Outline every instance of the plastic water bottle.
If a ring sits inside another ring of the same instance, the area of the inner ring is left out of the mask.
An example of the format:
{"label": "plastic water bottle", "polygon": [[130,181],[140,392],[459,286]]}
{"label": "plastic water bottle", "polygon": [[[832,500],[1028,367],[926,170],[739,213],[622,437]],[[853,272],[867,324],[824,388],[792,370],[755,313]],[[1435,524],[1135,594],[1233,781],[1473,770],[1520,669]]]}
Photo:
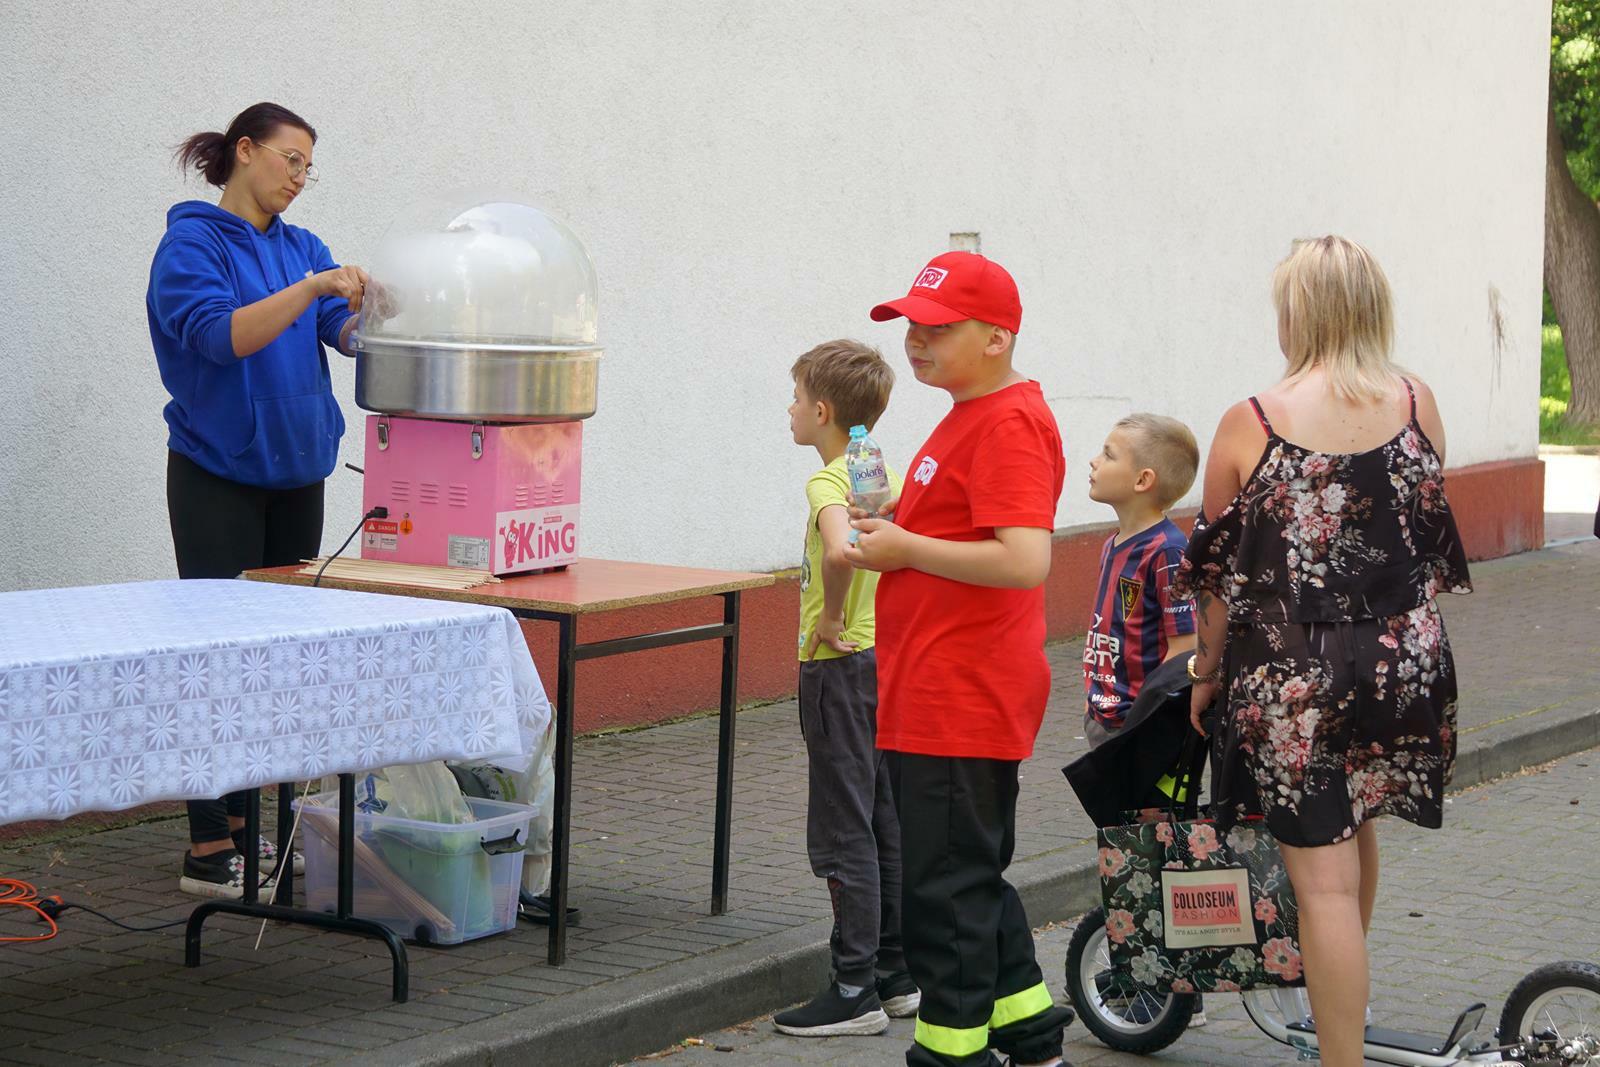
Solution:
{"label": "plastic water bottle", "polygon": [[[845,455],[848,474],[855,505],[873,515],[892,498],[893,492],[881,448],[868,433],[865,425],[857,425],[850,428],[850,438]],[[857,544],[859,531],[852,526],[848,536],[849,544]]]}

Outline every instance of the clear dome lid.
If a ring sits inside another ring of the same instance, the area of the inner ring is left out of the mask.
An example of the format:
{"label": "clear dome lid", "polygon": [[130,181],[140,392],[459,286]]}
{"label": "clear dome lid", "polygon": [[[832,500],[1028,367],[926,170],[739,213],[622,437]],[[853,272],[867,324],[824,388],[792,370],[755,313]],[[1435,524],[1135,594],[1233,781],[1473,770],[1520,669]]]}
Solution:
{"label": "clear dome lid", "polygon": [[596,348],[598,286],[592,262],[581,242],[565,225],[538,208],[512,200],[458,193],[419,201],[407,206],[388,228],[368,266],[371,281],[358,322],[355,343],[358,350],[389,346],[562,351]]}

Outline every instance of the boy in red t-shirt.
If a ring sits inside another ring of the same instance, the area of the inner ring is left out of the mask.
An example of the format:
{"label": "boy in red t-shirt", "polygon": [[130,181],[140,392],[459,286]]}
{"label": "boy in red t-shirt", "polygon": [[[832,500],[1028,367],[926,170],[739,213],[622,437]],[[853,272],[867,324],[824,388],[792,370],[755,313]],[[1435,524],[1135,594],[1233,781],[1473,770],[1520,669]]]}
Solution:
{"label": "boy in red t-shirt", "polygon": [[1034,955],[1031,932],[1017,893],[1001,876],[1012,858],[1019,762],[1031,754],[1050,690],[1042,585],[1050,568],[1052,534],[1065,465],[1058,429],[1039,387],[1011,367],[1022,308],[1014,281],[1002,267],[974,253],[954,252],[936,257],[918,275],[907,296],[872,309],[873,320],[908,319],[905,348],[917,381],[948,391],[955,403],[916,456],[902,494],[876,517],[853,512],[860,543],[846,553],[854,566],[883,572],[876,599],[879,696],[877,745],[885,751],[901,819],[904,946],[909,969],[923,995],[908,1065],[994,1065],[996,1049],[1017,1064],[1061,1065],[1061,1030],[1073,1018],[1069,1009],[1054,1006]]}

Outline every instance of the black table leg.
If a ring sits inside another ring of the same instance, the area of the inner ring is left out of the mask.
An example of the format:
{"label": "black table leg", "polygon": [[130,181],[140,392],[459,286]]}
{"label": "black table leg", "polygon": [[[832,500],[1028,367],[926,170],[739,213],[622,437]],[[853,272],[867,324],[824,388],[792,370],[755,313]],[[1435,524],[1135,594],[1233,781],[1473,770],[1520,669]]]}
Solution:
{"label": "black table leg", "polygon": [[720,640],[723,646],[716,795],[714,818],[712,914],[726,912],[730,866],[733,772],[737,695],[741,591],[719,593],[724,602],[724,622],[599,641],[584,645],[578,643],[577,616],[529,609],[514,612],[519,618],[557,622],[559,629],[557,676],[554,710],[556,726],[555,776],[551,834],[551,869],[548,902],[550,928],[548,962],[555,966],[565,962],[567,929],[574,910],[567,906],[571,860],[570,851],[572,783],[574,750],[576,667],[578,661],[711,640]]}
{"label": "black table leg", "polygon": [[724,623],[730,631],[722,640],[722,659],[716,801],[715,805],[712,901],[712,914],[718,915],[726,913],[730,862],[734,748],[736,719],[741,593],[735,591],[722,594],[724,602]]}
{"label": "black table leg", "polygon": [[293,903],[294,877],[292,858],[293,812],[292,807],[295,790],[294,784],[285,782],[278,785],[278,808],[276,828],[276,838],[279,860],[276,885],[269,899],[273,902],[280,902],[286,905]]}
{"label": "black table leg", "polygon": [[577,659],[577,620],[575,616],[563,615],[558,619],[559,641],[555,711],[556,721],[556,750],[554,758],[555,790],[553,799],[550,884],[548,893],[550,905],[550,929],[547,958],[550,965],[561,965],[565,962],[568,913],[569,850],[571,818],[571,784],[573,761],[575,692],[575,675]]}
{"label": "black table leg", "polygon": [[[243,901],[213,900],[200,904],[191,913],[185,932],[185,966],[199,966],[204,921],[212,914],[222,913],[294,923],[379,939],[385,942],[392,957],[392,998],[401,1004],[408,999],[409,971],[405,948],[398,936],[380,924],[352,916],[354,836],[354,777],[343,773],[340,778],[338,881],[337,911],[334,916],[305,909],[257,903],[258,860],[256,848],[247,849],[245,856],[245,895]],[[246,834],[259,833],[259,790],[250,790],[246,813]]]}
{"label": "black table leg", "polygon": [[254,788],[246,791],[246,808],[243,834],[246,845],[243,853],[244,863],[244,876],[243,899],[246,904],[255,904],[258,899],[258,891],[261,878],[259,864],[260,790]]}
{"label": "black table leg", "polygon": [[354,803],[354,775],[342,772],[339,776],[339,816],[336,885],[336,916],[341,919],[349,918],[353,910]]}

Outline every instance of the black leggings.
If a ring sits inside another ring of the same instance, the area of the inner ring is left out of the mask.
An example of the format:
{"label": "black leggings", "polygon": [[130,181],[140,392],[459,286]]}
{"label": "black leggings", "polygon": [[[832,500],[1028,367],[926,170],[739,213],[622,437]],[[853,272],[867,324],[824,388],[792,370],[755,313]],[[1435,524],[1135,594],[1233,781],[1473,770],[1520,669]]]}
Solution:
{"label": "black leggings", "polygon": [[[292,564],[316,555],[320,551],[324,505],[324,483],[320,481],[298,489],[272,490],[237,483],[213,474],[178,453],[168,451],[167,499],[178,574],[183,579],[232,578],[248,569]],[[229,838],[228,816],[243,817],[245,794],[236,792],[221,800],[187,802],[191,842],[213,843]]]}

